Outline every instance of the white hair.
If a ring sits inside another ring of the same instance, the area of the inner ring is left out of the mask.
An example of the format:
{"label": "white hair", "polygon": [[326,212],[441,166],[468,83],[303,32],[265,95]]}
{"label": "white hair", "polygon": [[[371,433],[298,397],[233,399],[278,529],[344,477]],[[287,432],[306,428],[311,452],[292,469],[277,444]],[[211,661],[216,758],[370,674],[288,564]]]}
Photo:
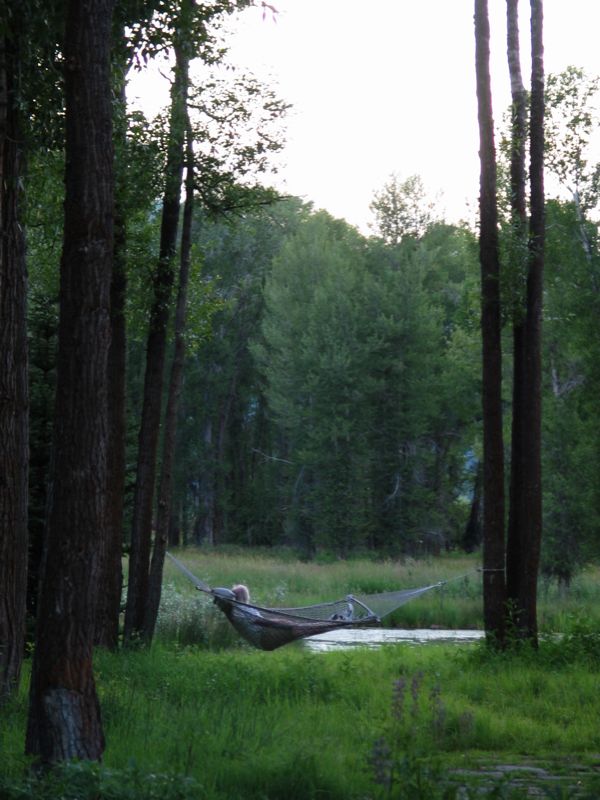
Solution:
{"label": "white hair", "polygon": [[232,591],[237,601],[246,604],[248,604],[250,600],[250,595],[248,587],[242,584],[237,584],[232,587]]}

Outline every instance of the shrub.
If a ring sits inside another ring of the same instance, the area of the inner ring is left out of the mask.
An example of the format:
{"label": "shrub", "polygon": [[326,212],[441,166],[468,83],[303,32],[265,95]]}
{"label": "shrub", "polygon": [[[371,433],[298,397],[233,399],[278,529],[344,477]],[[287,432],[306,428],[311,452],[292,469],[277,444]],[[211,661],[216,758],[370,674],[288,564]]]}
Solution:
{"label": "shrub", "polygon": [[201,786],[195,779],[180,775],[171,775],[143,772],[134,765],[125,770],[111,770],[93,762],[71,762],[56,767],[39,775],[32,772],[22,780],[0,778],[0,797],[4,800],[76,800],[202,800],[206,795]]}

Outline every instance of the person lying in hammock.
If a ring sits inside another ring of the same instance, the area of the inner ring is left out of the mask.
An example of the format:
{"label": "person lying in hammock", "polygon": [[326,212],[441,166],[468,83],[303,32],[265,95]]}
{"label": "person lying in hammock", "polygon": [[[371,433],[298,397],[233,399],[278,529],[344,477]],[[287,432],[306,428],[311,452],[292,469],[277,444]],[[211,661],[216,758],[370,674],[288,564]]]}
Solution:
{"label": "person lying in hammock", "polygon": [[[300,608],[257,608],[251,603],[248,588],[242,584],[236,584],[231,588],[212,588],[193,574],[171,554],[166,554],[199,590],[213,597],[214,601],[240,635],[253,645],[264,650],[272,650],[299,639],[345,627],[368,627],[379,624],[382,618],[398,608],[406,602],[446,583],[445,581],[413,589],[379,593],[357,597],[349,595],[343,600]],[[467,576],[457,576],[454,580],[463,579]]]}
{"label": "person lying in hammock", "polygon": [[221,588],[212,589],[215,596],[215,603],[218,598],[224,600],[234,600],[248,606],[245,612],[258,617],[261,616],[260,612],[254,607],[249,605],[250,603],[250,595],[248,587],[243,584],[235,584],[231,589]]}

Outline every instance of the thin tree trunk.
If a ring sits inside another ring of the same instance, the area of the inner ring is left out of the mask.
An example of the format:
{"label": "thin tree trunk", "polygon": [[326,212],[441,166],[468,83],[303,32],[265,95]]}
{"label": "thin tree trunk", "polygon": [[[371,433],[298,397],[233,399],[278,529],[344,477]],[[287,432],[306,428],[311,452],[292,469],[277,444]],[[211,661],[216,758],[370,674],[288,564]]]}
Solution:
{"label": "thin tree trunk", "polygon": [[0,587],[0,702],[18,687],[24,651],[28,535],[27,524],[28,480],[28,362],[26,318],[27,279],[20,190],[24,162],[19,109],[20,38],[16,31],[0,33],[0,379]]}
{"label": "thin tree trunk", "polygon": [[480,242],[481,288],[481,320],[483,355],[482,381],[483,425],[483,491],[484,501],[483,524],[484,550],[484,622],[487,638],[502,643],[504,638],[505,585],[504,566],[504,468],[501,387],[502,364],[500,298],[500,272],[498,247],[495,150],[489,66],[489,24],[487,0],[475,0],[476,68],[481,171],[480,178]]}
{"label": "thin tree trunk", "polygon": [[176,251],[180,198],[184,159],[185,117],[189,78],[189,60],[186,48],[176,48],[175,76],[172,93],[169,142],[162,213],[159,258],[154,278],[154,300],[151,312],[147,346],[142,418],[138,441],[138,454],[129,564],[128,592],[124,631],[127,642],[143,630],[148,594],[153,506],[156,474],[156,461],[160,426],[169,307],[174,279],[173,259]]}
{"label": "thin tree trunk", "polygon": [[183,369],[185,357],[185,335],[187,308],[187,294],[191,256],[194,195],[194,158],[191,125],[187,121],[186,174],[186,193],[182,225],[182,234],[178,294],[175,315],[175,341],[164,426],[162,468],[158,499],[157,524],[150,573],[148,599],[142,636],[147,642],[151,641],[154,634],[160,602],[164,562],[169,534],[169,527],[172,517],[172,491],[173,485],[172,474],[174,461],[178,412],[183,380]]}
{"label": "thin tree trunk", "polygon": [[530,197],[529,264],[527,280],[526,314],[524,323],[523,420],[521,431],[523,438],[521,476],[521,553],[517,567],[516,622],[519,634],[537,646],[537,591],[542,529],[541,440],[541,344],[545,223],[543,166],[544,158],[544,76],[543,53],[543,0],[531,0],[531,41],[532,63],[530,131]]}
{"label": "thin tree trunk", "polygon": [[213,544],[221,543],[227,540],[228,527],[228,517],[229,495],[231,482],[231,470],[227,474],[226,469],[227,462],[226,451],[229,435],[229,429],[232,408],[236,397],[240,371],[239,362],[239,356],[236,352],[229,389],[220,409],[216,447],[215,472],[215,489],[213,497]]}
{"label": "thin tree trunk", "polygon": [[70,0],[67,9],[65,44],[66,135],[65,218],[61,273],[59,343],[52,474],[44,563],[31,682],[26,751],[44,765],[71,759],[99,760],[105,747],[92,663],[100,548],[106,523],[107,364],[110,335],[109,301],[113,251],[112,92],[110,62],[110,37],[113,0]]}
{"label": "thin tree trunk", "polygon": [[216,455],[213,440],[213,420],[209,416],[205,422],[203,439],[206,451],[210,454],[209,466],[206,467],[200,480],[200,491],[199,502],[201,509],[199,513],[199,524],[194,525],[194,530],[196,543],[203,541],[212,546],[215,542],[215,515]]}
{"label": "thin tree trunk", "polygon": [[[521,294],[521,280],[517,287],[518,296],[513,298],[513,383],[511,449],[510,500],[506,555],[508,611],[512,614],[515,609],[519,580],[519,567],[522,557],[522,529],[524,508],[522,503],[524,427],[523,405],[526,401],[525,388],[525,318],[524,300]],[[510,200],[511,204],[511,234],[514,244],[512,250],[518,263],[512,265],[519,275],[525,274],[527,265],[521,261],[527,252],[527,235],[525,148],[527,136],[527,96],[521,75],[518,15],[518,0],[507,0],[507,56],[512,94],[511,122]]]}

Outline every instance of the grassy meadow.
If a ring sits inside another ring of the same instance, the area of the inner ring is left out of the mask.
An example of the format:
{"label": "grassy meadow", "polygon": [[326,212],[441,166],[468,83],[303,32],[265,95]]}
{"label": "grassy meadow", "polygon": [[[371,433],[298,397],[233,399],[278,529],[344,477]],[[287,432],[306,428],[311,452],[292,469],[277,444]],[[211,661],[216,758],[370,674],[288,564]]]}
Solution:
{"label": "grassy meadow", "polygon": [[[320,800],[525,797],[535,783],[539,797],[599,798],[600,784],[595,770],[600,769],[600,636],[596,619],[598,576],[593,570],[582,576],[569,597],[560,597],[551,587],[541,601],[550,621],[569,623],[564,638],[548,636],[537,653],[524,649],[492,655],[482,646],[401,645],[313,654],[300,642],[271,653],[258,652],[238,640],[212,605],[169,565],[158,640],[152,648],[96,654],[95,663],[107,743],[103,767],[75,764],[40,781],[24,777],[22,754],[27,701],[26,679],[16,699],[0,714],[0,799],[33,798],[40,800],[147,800]],[[366,561],[300,564],[286,555],[188,551],[177,554],[197,575],[212,585],[229,585],[239,579],[251,585],[257,603],[290,605],[329,599],[349,593],[416,586],[470,572],[473,560],[450,557],[419,563],[392,564]],[[403,607],[396,623],[467,627],[479,624],[480,578],[472,574]],[[589,609],[594,618],[591,624],[584,621]]]}

